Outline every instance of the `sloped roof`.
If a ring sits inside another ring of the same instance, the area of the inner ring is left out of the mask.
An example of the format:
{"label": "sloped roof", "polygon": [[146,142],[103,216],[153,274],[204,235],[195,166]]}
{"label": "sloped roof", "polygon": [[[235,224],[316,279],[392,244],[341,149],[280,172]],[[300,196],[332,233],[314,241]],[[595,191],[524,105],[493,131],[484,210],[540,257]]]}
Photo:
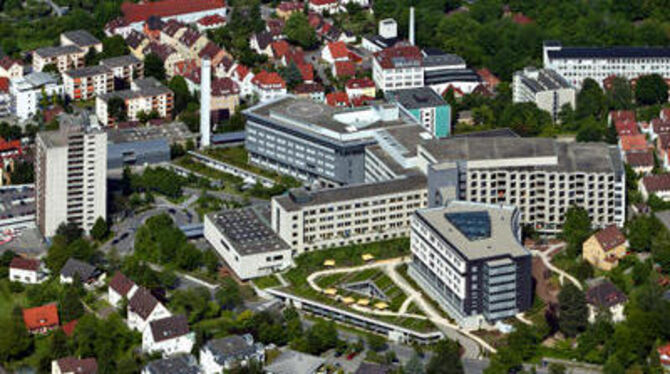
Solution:
{"label": "sloped roof", "polygon": [[224,0],[190,0],[186,1],[180,0],[164,0],[160,1],[146,2],[140,3],[124,2],[120,7],[126,21],[130,23],[145,21],[151,16],[168,17],[211,10],[216,9],[223,8],[227,5]]}
{"label": "sloped roof", "polygon": [[612,283],[608,281],[604,281],[598,285],[591,288],[586,292],[586,298],[588,303],[595,306],[608,308],[627,301],[627,296]]}
{"label": "sloped roof", "polygon": [[184,315],[179,315],[175,316],[172,316],[152,321],[150,325],[151,332],[153,336],[154,342],[158,342],[186,335],[189,331],[188,321]]}
{"label": "sloped roof", "polygon": [[150,291],[143,287],[140,287],[133,295],[133,296],[129,301],[128,306],[131,311],[137,314],[144,320],[148,318],[159,302],[150,292]]}
{"label": "sloped roof", "polygon": [[97,362],[95,358],[90,358],[78,359],[74,357],[65,357],[57,360],[57,364],[63,373],[71,373],[69,372],[80,374],[96,374],[98,370]]}
{"label": "sloped roof", "polygon": [[51,327],[58,326],[59,321],[57,305],[54,303],[32,308],[23,309],[23,316],[24,322],[29,331],[45,327]]}
{"label": "sloped roof", "polygon": [[626,238],[616,225],[611,225],[599,231],[595,235],[596,239],[600,244],[604,251],[608,251],[612,249],[617,247],[626,242]]}
{"label": "sloped roof", "polygon": [[120,272],[117,271],[109,283],[109,287],[121,296],[125,296],[131,290],[135,283]]}
{"label": "sloped roof", "polygon": [[19,256],[13,258],[10,264],[10,268],[26,270],[35,271],[39,269],[40,265],[40,261],[36,259],[30,259]]}

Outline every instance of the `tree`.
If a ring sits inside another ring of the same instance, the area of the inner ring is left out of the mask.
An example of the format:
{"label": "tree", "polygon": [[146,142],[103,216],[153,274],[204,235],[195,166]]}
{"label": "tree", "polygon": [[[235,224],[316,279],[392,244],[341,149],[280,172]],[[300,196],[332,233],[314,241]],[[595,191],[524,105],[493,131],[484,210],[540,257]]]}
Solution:
{"label": "tree", "polygon": [[104,218],[100,217],[98,217],[93,226],[91,230],[91,235],[94,239],[99,241],[104,239],[108,234],[109,233],[109,229],[107,223]]}
{"label": "tree", "polygon": [[182,76],[177,75],[172,78],[167,86],[174,92],[174,109],[175,116],[185,110],[189,102],[193,100],[193,98],[190,92],[187,84],[185,80]]}
{"label": "tree", "polygon": [[33,344],[32,340],[25,326],[22,316],[22,312],[20,307],[15,307],[10,316],[3,316],[0,320],[0,331],[3,331],[0,335],[0,362],[6,362],[11,359],[16,360],[26,356],[31,352]]}
{"label": "tree", "polygon": [[101,54],[102,59],[121,56],[128,55],[130,52],[126,43],[123,37],[119,35],[115,35],[111,37],[107,37],[102,40],[103,46],[103,51]]}
{"label": "tree", "polygon": [[565,374],[567,369],[566,368],[565,366],[561,364],[551,363],[549,366],[549,373],[552,374]]}
{"label": "tree", "polygon": [[69,322],[79,318],[84,315],[84,309],[83,305],[80,300],[80,294],[77,289],[77,285],[73,285],[65,288],[64,294],[61,301],[59,305],[60,317],[63,322]]}
{"label": "tree", "polygon": [[632,108],[633,100],[633,94],[630,82],[626,79],[618,76],[613,79],[612,84],[609,90],[607,90],[607,97],[609,104],[609,108],[617,110],[627,110]]}
{"label": "tree", "polygon": [[291,43],[295,43],[305,48],[309,48],[313,46],[318,42],[314,28],[312,28],[306,15],[300,12],[294,12],[287,21],[283,31]]}
{"label": "tree", "polygon": [[303,81],[302,74],[300,70],[294,61],[291,61],[287,68],[282,70],[281,73],[282,78],[285,80],[289,88],[293,88]]}
{"label": "tree", "polygon": [[159,56],[152,52],[145,56],[144,62],[145,74],[146,77],[153,77],[159,81],[163,81],[166,77],[166,73],[163,61]]}
{"label": "tree", "polygon": [[651,244],[651,248],[652,256],[655,262],[660,265],[664,272],[670,272],[670,233],[666,230],[661,230],[653,237]]}
{"label": "tree", "polygon": [[650,105],[667,103],[668,99],[668,87],[664,79],[659,74],[652,74],[650,75],[641,76],[638,80],[635,89],[635,98],[637,103],[641,105]]}
{"label": "tree", "polygon": [[592,117],[588,117],[581,122],[576,138],[577,142],[592,142],[601,141],[605,135],[606,131],[606,128],[604,124],[597,121]]}
{"label": "tree", "polygon": [[581,90],[579,92],[576,99],[577,106],[575,114],[577,119],[583,119],[590,116],[598,119],[602,119],[607,108],[606,102],[606,98],[604,95],[602,90],[597,82],[590,78],[588,78],[583,81]]}
{"label": "tree", "polygon": [[421,359],[418,354],[415,353],[405,365],[404,368],[404,373],[407,374],[425,374],[425,372],[423,364]]}
{"label": "tree", "polygon": [[462,374],[464,371],[459,354],[459,348],[456,342],[449,340],[443,340],[437,343],[432,357],[426,368],[426,374]]}
{"label": "tree", "polygon": [[127,117],[127,110],[125,102],[121,97],[115,96],[111,98],[107,101],[108,114],[109,118],[113,118],[118,122],[122,122],[126,121]]}
{"label": "tree", "polygon": [[386,348],[386,339],[378,335],[374,334],[368,336],[367,341],[368,347],[372,350],[376,352],[380,352]]}
{"label": "tree", "polygon": [[60,73],[57,66],[54,64],[48,64],[43,67],[42,72],[47,73],[55,74],[59,74]]}
{"label": "tree", "polygon": [[32,162],[21,160],[17,160],[13,171],[11,174],[11,183],[16,185],[21,184],[34,183],[34,166]]}
{"label": "tree", "polygon": [[575,257],[579,252],[583,243],[591,234],[591,221],[587,211],[583,208],[575,206],[571,206],[566,213],[561,236],[568,244],[568,252],[571,257]]}
{"label": "tree", "polygon": [[72,222],[67,222],[69,223],[64,223],[60,224],[56,231],[56,235],[60,235],[65,238],[67,245],[82,237],[83,233],[83,229],[76,223]]}
{"label": "tree", "polygon": [[243,299],[240,292],[238,284],[231,278],[227,276],[221,283],[221,287],[216,291],[215,297],[222,309],[233,309],[243,304]]}
{"label": "tree", "polygon": [[558,318],[559,329],[567,336],[572,337],[583,331],[587,327],[588,309],[584,293],[569,281],[561,290],[558,296],[559,307]]}

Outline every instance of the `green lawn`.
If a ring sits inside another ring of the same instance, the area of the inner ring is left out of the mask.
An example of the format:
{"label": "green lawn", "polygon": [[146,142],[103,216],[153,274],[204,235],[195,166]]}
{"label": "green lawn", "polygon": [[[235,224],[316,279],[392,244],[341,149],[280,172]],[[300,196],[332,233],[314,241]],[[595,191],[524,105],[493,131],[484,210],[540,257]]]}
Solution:
{"label": "green lawn", "polygon": [[20,293],[16,294],[12,293],[10,289],[10,283],[8,279],[0,280],[0,318],[5,317],[11,315],[12,311],[15,306],[25,306],[27,303],[25,292]]}
{"label": "green lawn", "polygon": [[257,287],[261,289],[264,289],[272,287],[277,287],[281,285],[281,283],[275,275],[270,275],[268,276],[262,277],[254,279],[253,282],[256,286]]}

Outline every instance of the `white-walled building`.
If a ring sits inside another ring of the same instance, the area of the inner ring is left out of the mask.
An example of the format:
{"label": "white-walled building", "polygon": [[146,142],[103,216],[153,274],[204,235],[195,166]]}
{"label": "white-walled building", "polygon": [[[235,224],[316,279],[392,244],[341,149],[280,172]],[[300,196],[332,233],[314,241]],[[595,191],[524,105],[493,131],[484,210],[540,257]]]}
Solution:
{"label": "white-walled building", "polygon": [[283,97],[287,94],[286,83],[277,72],[268,72],[264,70],[257,74],[251,79],[251,83],[253,92],[258,98],[260,102],[266,102]]}
{"label": "white-walled building", "polygon": [[11,260],[9,267],[9,281],[27,284],[38,284],[44,282],[47,278],[47,274],[40,260],[36,259],[31,259],[18,256]]}
{"label": "white-walled building", "polygon": [[99,53],[103,52],[103,46],[102,42],[87,31],[83,30],[74,30],[61,33],[60,38],[60,43],[62,46],[73,45],[79,47],[87,53],[92,49]]}
{"label": "white-walled building", "polygon": [[51,370],[51,374],[97,374],[98,370],[98,367],[96,358],[87,358],[65,357],[60,359],[52,361]]}
{"label": "white-walled building", "polygon": [[132,55],[125,55],[116,57],[108,58],[100,61],[100,65],[104,66],[112,70],[112,72],[114,79],[114,88],[119,89],[122,87],[130,87],[131,83],[136,79],[140,79],[144,78],[144,65],[143,61]]}
{"label": "white-walled building", "polygon": [[279,236],[290,245],[294,254],[300,254],[306,251],[384,240],[408,236],[410,227],[410,216],[415,210],[427,207],[427,194],[426,179],[422,174],[376,183],[353,185],[335,188],[310,191],[303,189],[293,189],[288,194],[272,198],[272,227]]}
{"label": "white-walled building", "polygon": [[63,46],[49,47],[39,48],[33,52],[33,72],[40,72],[48,65],[54,65],[61,74],[72,69],[84,68],[86,51],[74,45],[65,45]]}
{"label": "white-walled building", "polygon": [[621,322],[625,320],[624,308],[628,300],[627,296],[614,285],[610,282],[605,280],[588,289],[586,293],[586,298],[589,311],[588,320],[592,324],[596,322],[598,314],[605,310],[609,312],[613,323]]}
{"label": "white-walled building", "polygon": [[564,105],[568,105],[575,110],[576,102],[576,91],[574,87],[560,75],[551,69],[537,69],[533,67],[527,67],[522,71],[518,71],[514,73],[513,80],[513,103],[531,102],[536,104],[538,108],[550,113],[554,121],[558,121],[558,116]]}
{"label": "white-walled building", "polygon": [[630,80],[644,75],[657,74],[666,79],[670,78],[670,48],[644,47],[565,47],[558,41],[545,41],[543,47],[543,56],[544,68],[553,70],[562,76],[575,87],[581,88],[583,81],[587,78],[592,78],[602,86],[605,79],[611,76],[618,76]]}
{"label": "white-walled building", "polygon": [[372,60],[373,79],[377,87],[383,91],[422,87],[424,82],[423,56],[419,47],[413,46],[398,46],[385,49],[374,54]]}
{"label": "white-walled building", "polygon": [[24,74],[24,67],[22,61],[13,59],[10,57],[6,56],[1,58],[0,59],[0,78],[4,78],[13,79],[22,77]]}
{"label": "white-walled building", "polygon": [[112,70],[102,65],[95,65],[68,71],[62,74],[65,95],[72,100],[88,100],[99,95],[105,94],[114,90],[114,76]]}
{"label": "white-walled building", "polygon": [[126,119],[130,121],[136,121],[140,113],[150,114],[154,110],[160,118],[170,118],[172,114],[174,93],[171,90],[150,76],[149,78],[137,79],[132,82],[130,89],[126,90],[110,92],[96,97],[96,115],[101,124],[105,126],[112,126],[119,120],[110,116],[108,104],[112,98],[120,98],[124,101],[126,112]]}
{"label": "white-walled building", "polygon": [[11,112],[23,121],[30,119],[37,112],[40,107],[40,102],[44,94],[50,98],[54,96],[63,96],[64,88],[57,76],[47,73],[39,72],[35,72],[22,77],[11,80],[9,92],[11,96]]}
{"label": "white-walled building", "polygon": [[333,14],[338,13],[340,10],[339,0],[308,0],[308,8],[309,10],[317,13],[322,14],[326,12]]}
{"label": "white-walled building", "polygon": [[128,304],[127,317],[126,321],[129,328],[137,331],[142,332],[147,328],[150,322],[156,320],[171,316],[171,314],[168,309],[151,294],[150,291],[143,287],[140,287],[129,300]]}
{"label": "white-walled building", "polygon": [[269,225],[271,218],[270,208],[267,204],[262,206],[256,205],[251,207],[229,210],[206,215],[204,222],[204,236],[240,279],[249,279],[269,275],[277,271],[283,270],[292,265],[291,254],[291,249],[272,229]]}
{"label": "white-walled building", "polygon": [[112,278],[109,283],[108,288],[108,301],[112,306],[117,307],[121,306],[122,299],[130,300],[139,288],[135,283],[120,272],[117,272]]}
{"label": "white-walled building", "polygon": [[37,226],[45,237],[52,237],[61,223],[75,222],[88,234],[99,217],[106,218],[107,186],[107,134],[99,128],[89,124],[89,118],[83,115],[78,117],[67,115],[60,117],[60,130],[37,133],[36,142],[35,173],[36,205],[36,214]]}
{"label": "white-walled building", "polygon": [[195,332],[191,332],[189,328],[187,318],[183,315],[176,315],[154,320],[150,322],[148,327],[143,331],[142,338],[142,351],[149,354],[160,353],[165,357],[180,354],[186,354],[190,353],[195,343]]}
{"label": "white-walled building", "polygon": [[265,359],[265,351],[264,346],[260,343],[254,343],[253,337],[249,334],[243,335],[232,335],[224,338],[211,340],[206,343],[200,350],[199,359],[204,374],[216,374],[221,373],[239,366],[247,366],[251,360],[260,363],[264,363]]}

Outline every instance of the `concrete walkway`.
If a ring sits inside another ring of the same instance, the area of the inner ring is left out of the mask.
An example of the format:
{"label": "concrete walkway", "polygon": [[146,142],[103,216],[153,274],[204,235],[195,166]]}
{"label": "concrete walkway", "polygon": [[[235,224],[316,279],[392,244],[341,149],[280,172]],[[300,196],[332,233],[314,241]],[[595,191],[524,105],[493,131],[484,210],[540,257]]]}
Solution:
{"label": "concrete walkway", "polygon": [[530,250],[532,255],[540,258],[546,267],[553,272],[559,274],[559,281],[562,286],[564,283],[564,279],[566,278],[572,282],[578,289],[583,290],[582,283],[573,276],[552,264],[550,259],[547,254],[552,252],[556,247],[560,246],[560,244],[550,247],[547,251]]}

